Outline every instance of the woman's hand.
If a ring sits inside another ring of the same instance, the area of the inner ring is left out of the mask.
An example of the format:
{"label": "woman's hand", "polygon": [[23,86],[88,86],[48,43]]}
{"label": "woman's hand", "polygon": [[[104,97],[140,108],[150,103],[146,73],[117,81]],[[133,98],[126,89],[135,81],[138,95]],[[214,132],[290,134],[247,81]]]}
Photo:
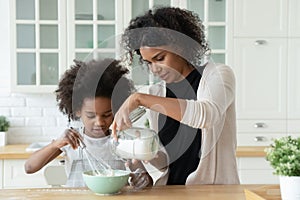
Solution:
{"label": "woman's hand", "polygon": [[134,171],[135,172],[130,173],[130,177],[129,182],[130,186],[132,186],[134,190],[140,190],[148,186],[152,186],[153,184],[153,180],[151,176],[144,170],[140,168],[139,168]]}
{"label": "woman's hand", "polygon": [[139,106],[138,96],[140,95],[139,93],[135,93],[131,95],[125,100],[125,101],[114,116],[114,120],[112,124],[112,135],[117,141],[117,131],[126,129],[131,127],[132,125],[131,121],[129,117],[129,114],[135,109]]}
{"label": "woman's hand", "polygon": [[158,151],[156,156],[152,159],[147,161],[142,161],[146,164],[150,163],[153,166],[157,169],[161,171],[161,172],[165,171],[168,167],[168,157],[166,153],[162,151]]}
{"label": "woman's hand", "polygon": [[60,148],[69,144],[70,144],[73,149],[77,149],[80,145],[80,141],[84,139],[82,137],[75,129],[71,128],[65,130],[61,137],[54,141],[54,145],[55,144],[57,148]]}

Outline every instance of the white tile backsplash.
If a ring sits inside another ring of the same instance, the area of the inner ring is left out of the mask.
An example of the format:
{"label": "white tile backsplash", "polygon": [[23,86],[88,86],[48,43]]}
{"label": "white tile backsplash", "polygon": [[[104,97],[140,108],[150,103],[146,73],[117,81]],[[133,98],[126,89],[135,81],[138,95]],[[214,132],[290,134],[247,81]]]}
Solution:
{"label": "white tile backsplash", "polygon": [[9,119],[11,126],[8,132],[8,144],[30,143],[35,142],[47,142],[52,140],[56,138],[61,135],[67,124],[67,117],[62,114],[58,109],[54,94],[45,95],[35,94],[15,94],[15,93],[8,96],[4,96],[0,95],[0,115],[5,115]]}

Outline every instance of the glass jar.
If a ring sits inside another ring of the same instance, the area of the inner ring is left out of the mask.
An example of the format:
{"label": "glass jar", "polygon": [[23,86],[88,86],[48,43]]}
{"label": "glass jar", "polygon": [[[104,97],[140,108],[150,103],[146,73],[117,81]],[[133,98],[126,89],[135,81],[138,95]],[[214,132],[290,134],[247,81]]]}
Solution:
{"label": "glass jar", "polygon": [[113,154],[120,158],[125,159],[149,160],[153,159],[157,153],[159,148],[159,139],[157,134],[154,130],[146,128],[134,127],[124,130],[118,132],[118,142],[111,138],[111,150]]}

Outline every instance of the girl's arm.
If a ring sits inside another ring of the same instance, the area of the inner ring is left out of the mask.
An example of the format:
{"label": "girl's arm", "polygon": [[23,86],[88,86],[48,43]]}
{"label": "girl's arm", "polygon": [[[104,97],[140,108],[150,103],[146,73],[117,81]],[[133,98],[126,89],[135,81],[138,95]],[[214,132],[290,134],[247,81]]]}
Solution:
{"label": "girl's arm", "polygon": [[57,141],[51,141],[53,142],[44,147],[39,150],[35,151],[29,158],[26,162],[25,165],[25,169],[26,173],[34,173],[38,171],[48,163],[54,159],[63,152],[57,146]]}
{"label": "girl's arm", "polygon": [[79,146],[79,140],[83,140],[81,136],[76,130],[72,129],[66,129],[63,134],[59,139],[55,140],[52,141],[52,143],[33,153],[26,162],[25,165],[25,169],[26,173],[33,173],[39,170],[63,152],[59,149],[69,144],[75,149]]}

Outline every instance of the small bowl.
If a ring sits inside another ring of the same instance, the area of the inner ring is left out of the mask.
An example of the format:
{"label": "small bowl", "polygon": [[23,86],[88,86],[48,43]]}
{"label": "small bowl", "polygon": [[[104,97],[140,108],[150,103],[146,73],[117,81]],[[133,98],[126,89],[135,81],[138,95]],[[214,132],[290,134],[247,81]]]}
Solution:
{"label": "small bowl", "polygon": [[121,170],[112,170],[114,171],[114,175],[113,176],[109,176],[93,175],[93,171],[89,171],[83,172],[83,179],[88,188],[95,193],[101,195],[109,195],[118,194],[120,191],[128,182],[130,172],[129,171]]}

